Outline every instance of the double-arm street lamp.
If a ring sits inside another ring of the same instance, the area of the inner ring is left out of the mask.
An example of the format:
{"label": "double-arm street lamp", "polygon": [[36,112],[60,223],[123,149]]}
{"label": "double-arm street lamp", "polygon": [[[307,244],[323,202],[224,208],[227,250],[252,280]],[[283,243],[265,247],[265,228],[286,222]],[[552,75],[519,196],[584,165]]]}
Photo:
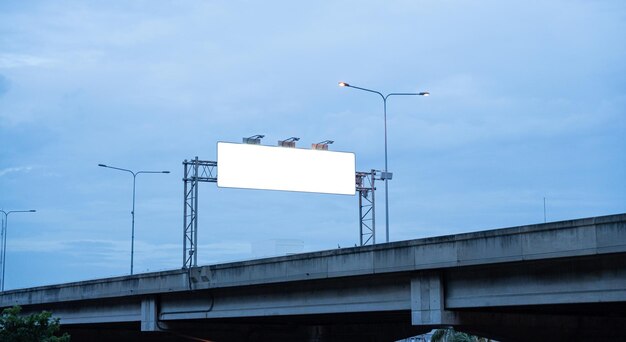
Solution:
{"label": "double-arm street lamp", "polygon": [[2,226],[1,230],[2,236],[2,256],[1,254],[2,262],[2,278],[0,281],[0,290],[4,292],[5,276],[6,254],[7,227],[8,229],[8,218],[9,214],[16,213],[25,213],[36,212],[36,210],[20,210],[8,211],[0,210],[0,211],[4,216],[2,222]]}
{"label": "double-arm street lamp", "polygon": [[134,248],[134,243],[135,209],[135,199],[136,179],[137,175],[141,174],[152,173],[170,173],[170,171],[140,171],[134,172],[130,170],[116,167],[110,166],[103,164],[98,164],[98,166],[117,170],[122,171],[129,172],[133,177],[133,186],[132,209],[131,213],[132,217],[131,240],[131,258],[130,273],[132,276],[133,272]]}
{"label": "double-arm street lamp", "polygon": [[387,99],[391,96],[428,96],[431,94],[428,92],[410,93],[390,93],[385,95],[378,91],[351,85],[345,82],[339,82],[339,87],[347,87],[356,89],[372,93],[378,94],[382,98],[384,107],[384,144],[385,164],[384,173],[380,176],[385,182],[385,205],[386,237],[386,242],[389,242],[389,216],[388,193],[388,181],[391,177],[391,175],[388,171],[387,137]]}

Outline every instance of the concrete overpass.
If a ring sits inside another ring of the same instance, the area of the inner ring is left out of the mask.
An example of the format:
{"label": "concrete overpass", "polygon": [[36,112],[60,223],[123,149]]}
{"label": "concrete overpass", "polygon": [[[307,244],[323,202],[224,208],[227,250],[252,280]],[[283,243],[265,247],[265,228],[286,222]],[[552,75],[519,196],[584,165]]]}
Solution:
{"label": "concrete overpass", "polygon": [[61,319],[63,329],[71,333],[74,341],[126,340],[179,341],[198,339],[220,341],[268,340],[275,341],[392,341],[425,332],[435,327],[447,326],[504,341],[600,340],[626,336],[626,214],[614,215],[390,243],[199,267],[191,269],[151,273],[8,291],[0,294],[0,307],[22,305],[26,312],[48,310]]}

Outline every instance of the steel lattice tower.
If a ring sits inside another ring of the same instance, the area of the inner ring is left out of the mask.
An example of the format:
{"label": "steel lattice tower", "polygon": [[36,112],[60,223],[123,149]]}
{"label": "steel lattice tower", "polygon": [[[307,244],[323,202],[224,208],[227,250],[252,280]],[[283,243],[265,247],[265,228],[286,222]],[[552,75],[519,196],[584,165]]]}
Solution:
{"label": "steel lattice tower", "polygon": [[376,170],[372,170],[369,172],[356,172],[356,189],[359,194],[359,213],[360,245],[363,246],[371,242],[371,244],[375,244],[375,182]]}
{"label": "steel lattice tower", "polygon": [[183,268],[197,267],[197,241],[198,213],[198,182],[217,182],[217,161],[200,161],[197,156],[193,160],[189,161],[185,160],[183,163],[184,167],[184,208],[183,229],[184,233],[183,240]]}

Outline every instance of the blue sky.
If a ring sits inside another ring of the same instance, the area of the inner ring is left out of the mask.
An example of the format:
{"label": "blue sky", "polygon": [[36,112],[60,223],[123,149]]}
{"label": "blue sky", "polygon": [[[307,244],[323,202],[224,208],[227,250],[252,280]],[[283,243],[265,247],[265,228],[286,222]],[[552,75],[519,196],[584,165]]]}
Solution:
{"label": "blue sky", "polygon": [[[137,170],[171,170],[169,175],[140,175],[137,179],[135,272],[180,268],[182,264],[183,159],[215,160],[216,141],[240,141],[243,136],[265,134],[264,145],[293,136],[301,137],[299,147],[327,139],[335,140],[332,150],[356,152],[358,170],[383,169],[383,132],[382,101],[373,94],[337,87],[338,80],[384,92],[431,91],[432,97],[392,97],[388,103],[389,169],[395,173],[390,185],[391,241],[543,222],[543,197],[547,202],[547,219],[553,221],[626,212],[626,5],[621,1],[398,1],[382,3],[371,1],[285,2],[215,1],[5,1],[0,4],[0,208],[7,210],[37,209],[37,213],[9,215],[6,275],[7,289],[127,274],[129,270],[132,176],[96,166],[100,163]],[[308,252],[358,244],[357,197],[345,196],[220,189],[213,184],[201,184],[199,214],[199,264],[208,264],[258,257],[253,248],[287,240]],[[384,241],[384,191],[378,187],[378,241]]]}

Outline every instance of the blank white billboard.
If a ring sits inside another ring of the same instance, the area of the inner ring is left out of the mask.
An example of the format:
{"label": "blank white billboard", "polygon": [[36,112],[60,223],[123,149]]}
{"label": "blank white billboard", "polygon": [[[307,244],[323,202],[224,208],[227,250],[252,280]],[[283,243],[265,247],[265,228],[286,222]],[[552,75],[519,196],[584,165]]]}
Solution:
{"label": "blank white billboard", "polygon": [[355,195],[355,157],[354,153],[267,146],[259,145],[218,142],[217,147],[217,162],[218,166],[217,185],[221,187],[307,192],[351,195]]}

